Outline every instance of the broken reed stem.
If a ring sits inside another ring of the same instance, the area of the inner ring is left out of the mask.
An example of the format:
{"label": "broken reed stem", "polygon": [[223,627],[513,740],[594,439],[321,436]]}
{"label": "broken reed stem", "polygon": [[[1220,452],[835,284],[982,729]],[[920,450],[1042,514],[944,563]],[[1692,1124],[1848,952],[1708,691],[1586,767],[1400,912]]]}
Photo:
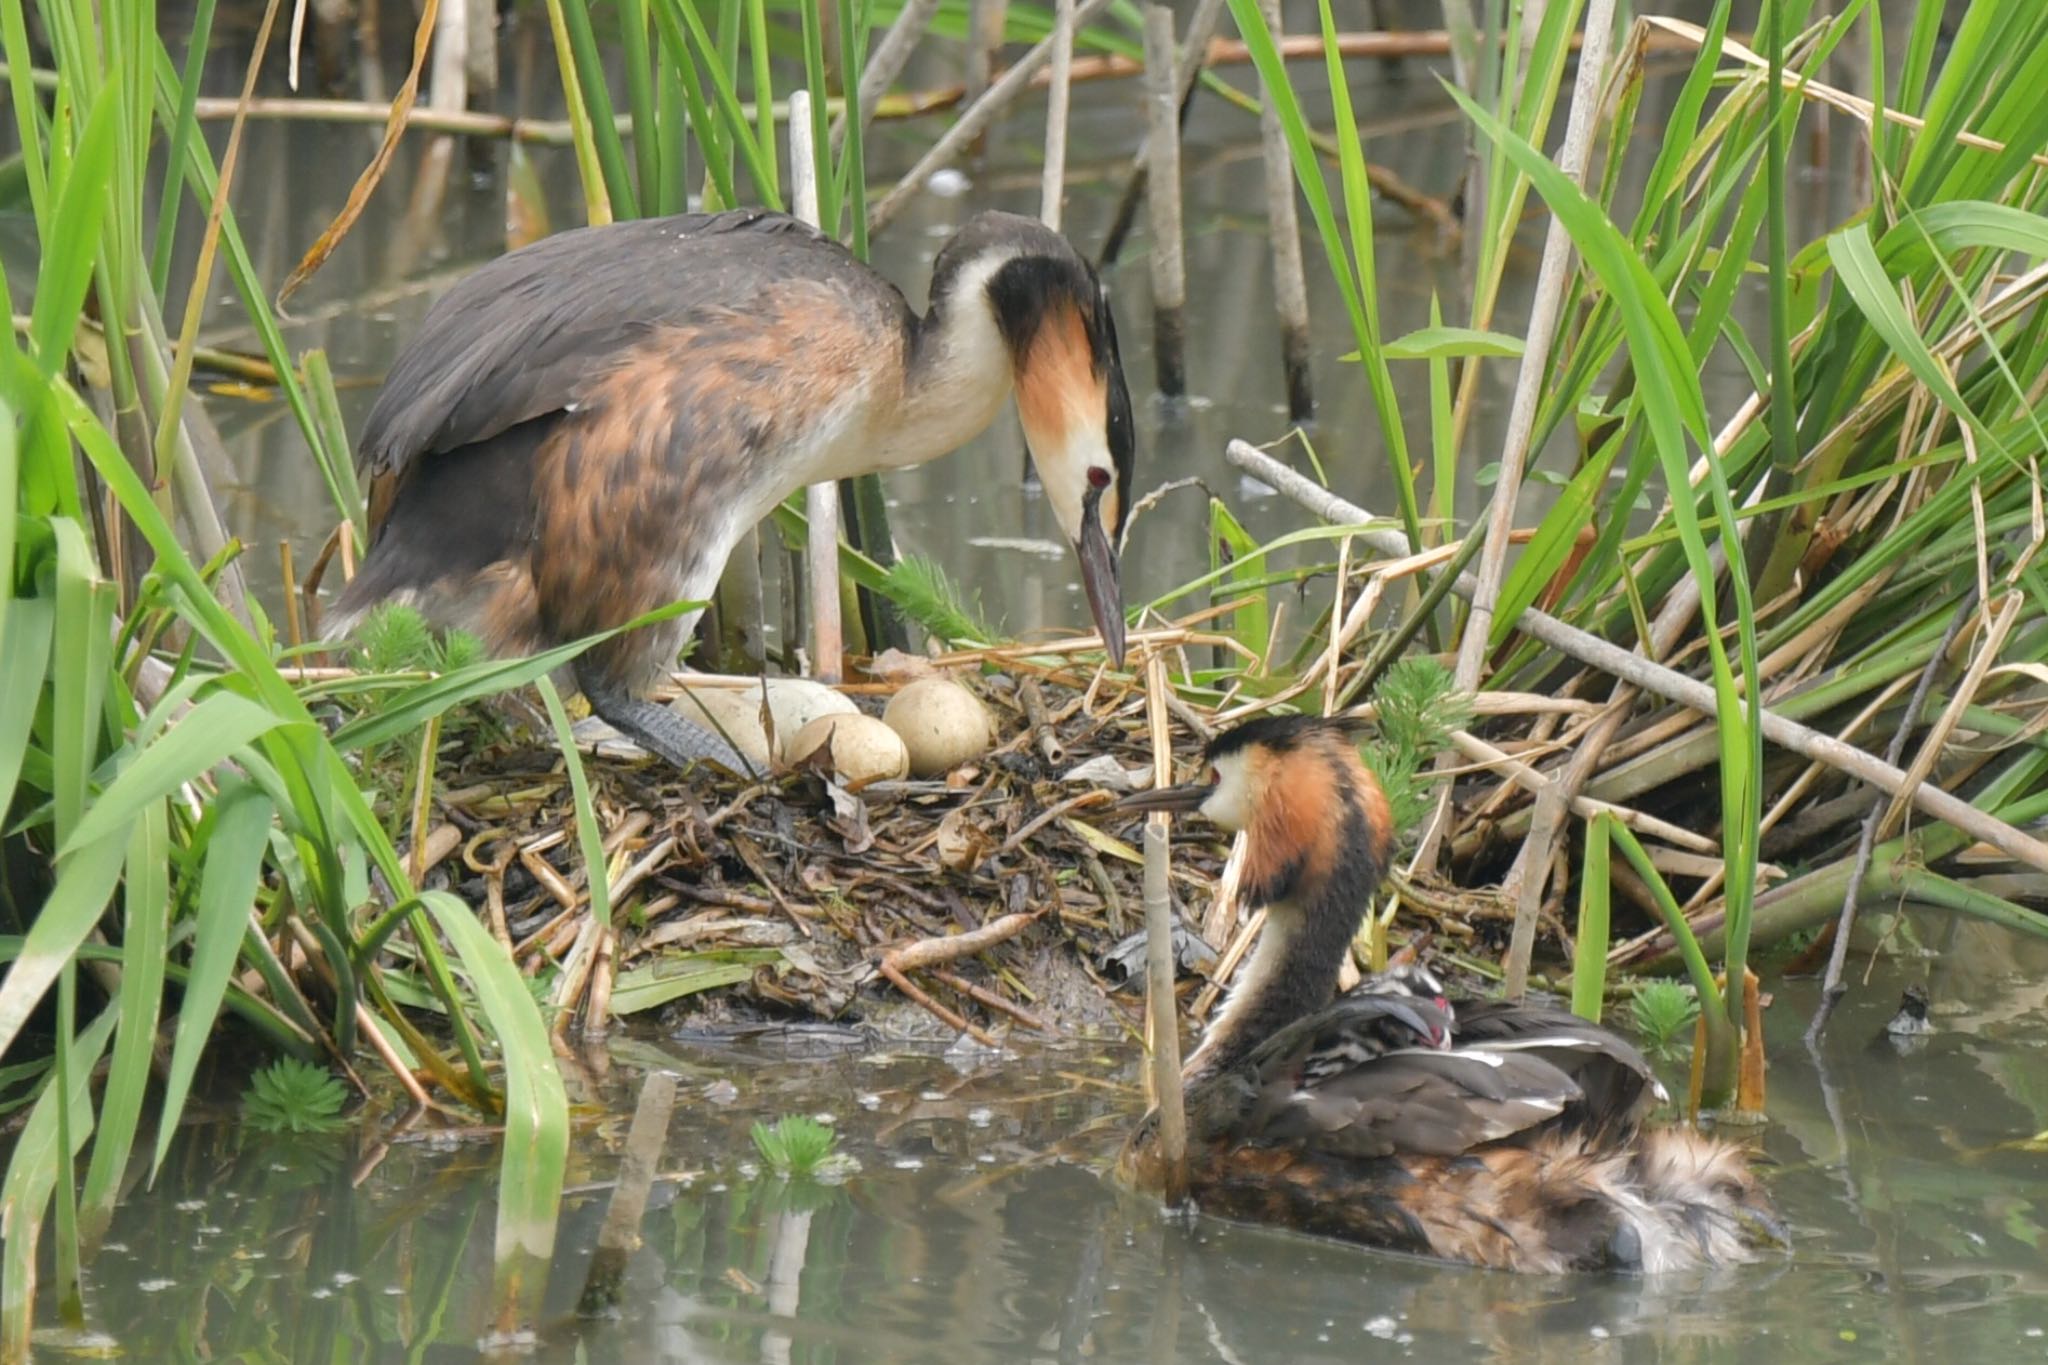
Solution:
{"label": "broken reed stem", "polygon": [[[838,484],[828,478],[805,487],[807,580],[812,618],[812,674],[819,681],[834,685],[844,680],[843,628],[837,554],[840,522]],[[789,144],[793,207],[797,216],[812,227],[820,226],[809,91],[797,90],[790,93]]]}
{"label": "broken reed stem", "polygon": [[[1501,588],[1513,520],[1572,255],[1571,240],[1561,216],[1550,217],[1522,358],[1511,403],[1508,429],[1474,590],[1454,673],[1455,686],[1466,693],[1476,690],[1491,633],[1494,609]],[[1584,22],[1584,38],[1558,167],[1575,187],[1583,180],[1614,17],[1614,0],[1591,0]]]}
{"label": "broken reed stem", "polygon": [[[1179,1204],[1187,1188],[1186,1152],[1187,1138],[1175,993],[1172,909],[1169,887],[1169,815],[1155,811],[1147,817],[1143,838],[1147,989],[1147,1021],[1151,1055],[1150,1086],[1159,1115],[1160,1150],[1166,1173],[1164,1195],[1169,1206]],[[1147,706],[1153,743],[1155,788],[1171,784],[1171,753],[1164,699],[1169,686],[1162,658],[1157,653],[1147,659]],[[1148,16],[1148,38],[1153,30]]]}
{"label": "broken reed stem", "polygon": [[[1530,963],[1533,953],[1537,923],[1547,883],[1542,868],[1524,878],[1518,892],[1508,951],[1504,967],[1504,991],[1507,1000],[1518,1001],[1525,994]],[[1549,848],[1556,831],[1563,823],[1568,807],[1554,784],[1548,784],[1537,792],[1530,841]]]}
{"label": "broken reed stem", "polygon": [[[1034,46],[964,111],[956,122],[870,211],[869,228],[874,233],[886,225],[937,170],[949,163],[1029,86],[1036,71],[1050,59],[1054,39],[1050,38]],[[1073,17],[1075,32],[1109,5],[1109,0],[1080,0]]]}
{"label": "broken reed stem", "polygon": [[[1301,422],[1312,418],[1314,407],[1309,359],[1309,316],[1292,159],[1277,109],[1262,77],[1260,123],[1265,176],[1265,192],[1275,284],[1275,302],[1281,337],[1281,352],[1290,421]],[[1262,18],[1277,43],[1282,39],[1280,0],[1259,0]]]}
{"label": "broken reed stem", "polygon": [[950,989],[974,999],[985,1007],[1007,1015],[1021,1024],[1038,1032],[1049,1033],[1054,1032],[1043,1020],[1029,1010],[986,988],[967,980],[952,972],[940,969],[932,969],[931,976]]}
{"label": "broken reed stem", "polygon": [[1040,216],[1047,227],[1055,231],[1060,229],[1064,194],[1074,30],[1074,0],[1057,0],[1048,91],[1047,122]]}
{"label": "broken reed stem", "polygon": [[[1909,784],[1906,773],[1864,751],[1765,709],[1761,712],[1764,737],[1772,743],[1894,794],[1904,791],[1923,812],[2035,868],[2048,872],[2048,845],[1931,783]],[[1533,608],[1525,608],[1514,623],[1520,631],[1574,659],[1628,681],[1650,693],[1710,717],[1717,714],[1717,699],[1711,686],[1631,652]],[[1227,461],[1332,523],[1361,525],[1376,520],[1369,512],[1331,493],[1242,440],[1232,439],[1225,450]],[[1390,557],[1408,553],[1404,535],[1391,529],[1362,529],[1359,538]],[[1469,599],[1477,584],[1472,575],[1460,575],[1452,590]]]}
{"label": "broken reed stem", "polygon": [[1159,391],[1172,398],[1185,394],[1185,316],[1186,286],[1182,236],[1179,100],[1172,10],[1161,3],[1146,7],[1144,37],[1148,122],[1148,176],[1147,199],[1153,248],[1149,254],[1154,312],[1155,369]]}
{"label": "broken reed stem", "polygon": [[646,1075],[626,1141],[619,1174],[611,1195],[579,1302],[579,1311],[588,1314],[602,1311],[616,1301],[628,1259],[640,1244],[640,1226],[665,1144],[676,1096],[677,1080],[673,1072],[659,1071]]}
{"label": "broken reed stem", "polygon": [[[1199,0],[1183,38],[1177,67],[1179,115],[1184,120],[1191,105],[1193,85],[1205,66],[1214,59],[1225,40],[1212,38],[1223,9],[1223,0]],[[1110,226],[1104,237],[1097,264],[1103,270],[1115,263],[1132,226],[1148,183],[1146,143],[1142,139],[1131,163],[1129,174]],[[1141,74],[1144,66],[1140,63],[1135,74]]]}
{"label": "broken reed stem", "polygon": [[963,85],[966,97],[971,101],[979,98],[988,89],[994,73],[996,56],[1002,46],[1009,0],[969,0],[967,46]]}
{"label": "broken reed stem", "polygon": [[954,935],[923,939],[887,953],[883,959],[901,971],[921,970],[961,960],[1015,937],[1039,917],[1030,913],[1013,913],[1001,916],[977,929]]}

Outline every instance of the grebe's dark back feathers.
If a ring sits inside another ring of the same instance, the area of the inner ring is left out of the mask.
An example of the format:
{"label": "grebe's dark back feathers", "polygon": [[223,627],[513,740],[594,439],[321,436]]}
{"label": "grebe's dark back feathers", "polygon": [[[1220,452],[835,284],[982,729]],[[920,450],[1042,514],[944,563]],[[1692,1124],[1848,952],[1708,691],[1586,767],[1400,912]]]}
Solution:
{"label": "grebe's dark back feathers", "polygon": [[1448,1158],[1460,1156],[1476,1147],[1521,1135],[1546,1122],[1582,1097],[1578,1087],[1562,1073],[1534,1054],[1419,1049],[1398,1051],[1294,1089],[1268,1088],[1247,1122],[1245,1140],[1349,1157],[1382,1157],[1398,1153]]}
{"label": "grebe's dark back feathers", "polygon": [[[846,248],[794,217],[754,208],[709,214],[691,213],[564,230],[479,265],[435,301],[413,339],[395,360],[361,432],[357,465],[366,479],[402,473],[413,460],[490,439],[507,429],[572,404],[592,378],[616,361],[622,339],[688,321],[708,310],[749,307],[754,280],[818,277],[817,257],[836,265],[856,260]],[[885,290],[875,290],[879,321],[911,316],[899,293],[891,310]],[[867,276],[834,271],[833,279],[865,280]]]}
{"label": "grebe's dark back feathers", "polygon": [[1637,1048],[1613,1031],[1587,1021],[1565,1009],[1541,1002],[1458,1001],[1452,1045],[1523,1051],[1539,1056],[1571,1078],[1583,1092],[1582,1101],[1564,1112],[1566,1122],[1586,1123],[1624,1135],[1631,1130],[1658,1104],[1670,1098],[1647,1059]]}

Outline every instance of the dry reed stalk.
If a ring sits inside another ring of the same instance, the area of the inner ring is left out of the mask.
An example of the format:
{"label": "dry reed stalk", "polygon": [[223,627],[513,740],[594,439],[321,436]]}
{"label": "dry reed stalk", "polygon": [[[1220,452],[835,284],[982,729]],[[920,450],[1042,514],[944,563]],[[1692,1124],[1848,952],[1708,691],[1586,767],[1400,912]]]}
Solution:
{"label": "dry reed stalk", "polygon": [[[812,622],[812,673],[819,681],[834,685],[844,678],[844,643],[838,563],[840,511],[837,481],[826,479],[805,487],[807,530],[805,558]],[[801,90],[790,92],[789,140],[793,206],[798,217],[815,228],[820,226],[809,93]]]}
{"label": "dry reed stalk", "polygon": [[1157,3],[1145,6],[1144,33],[1148,176],[1146,194],[1152,240],[1149,261],[1154,311],[1154,355],[1158,391],[1172,398],[1186,393],[1185,342],[1186,279],[1183,246],[1179,120],[1179,97],[1172,9]]}
{"label": "dry reed stalk", "polygon": [[930,971],[933,978],[955,991],[968,996],[988,1008],[1007,1015],[1021,1024],[1038,1032],[1053,1033],[1054,1029],[1032,1012],[996,993],[967,980],[949,971],[934,968]]}
{"label": "dry reed stalk", "polygon": [[[1152,1098],[1158,1111],[1160,1152],[1165,1171],[1165,1198],[1169,1204],[1179,1204],[1187,1188],[1187,1134],[1176,1001],[1174,991],[1173,914],[1168,882],[1170,815],[1154,811],[1147,816],[1144,834],[1144,903],[1146,930],[1147,1016]],[[1157,653],[1146,658],[1147,716],[1153,755],[1155,788],[1170,785],[1172,776],[1171,743],[1164,697],[1170,686],[1162,658]]]}
{"label": "dry reed stalk", "polygon": [[997,1045],[993,1037],[954,1011],[939,1002],[912,981],[886,958],[877,963],[877,970],[906,997],[958,1032],[966,1033],[982,1044],[993,1048]]}
{"label": "dry reed stalk", "polygon": [[1040,217],[1046,226],[1056,231],[1060,230],[1064,195],[1074,34],[1074,0],[1056,0],[1053,44],[1048,83],[1047,126],[1042,180]]}
{"label": "dry reed stalk", "polygon": [[[1579,795],[1565,798],[1569,811],[1589,820],[1602,813],[1610,814],[1633,831],[1705,854],[1719,854],[1719,845],[1707,837],[1628,807]],[[1514,784],[1532,793],[1538,799],[1551,792],[1563,798],[1562,784],[1467,731],[1452,732],[1453,746],[1487,770],[1499,772]]]}
{"label": "dry reed stalk", "polygon": [[1218,999],[1226,989],[1263,927],[1266,912],[1263,907],[1254,911],[1250,918],[1239,928],[1220,958],[1210,981],[1198,993],[1190,1011],[1190,1017],[1197,1022],[1205,1020]]}

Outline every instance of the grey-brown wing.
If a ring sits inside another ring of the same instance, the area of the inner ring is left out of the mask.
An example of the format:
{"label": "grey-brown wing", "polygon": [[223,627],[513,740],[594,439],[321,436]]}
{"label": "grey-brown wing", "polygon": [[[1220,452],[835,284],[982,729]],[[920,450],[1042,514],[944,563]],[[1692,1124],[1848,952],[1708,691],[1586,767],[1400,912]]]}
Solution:
{"label": "grey-brown wing", "polygon": [[580,386],[657,330],[720,309],[748,310],[775,281],[798,276],[842,278],[850,288],[884,291],[895,297],[874,300],[880,309],[908,313],[900,295],[837,244],[794,218],[755,209],[713,214],[688,214],[565,231],[481,265],[442,296],[392,366],[365,425],[358,450],[358,468],[367,479],[389,479],[421,457],[478,442],[573,403]]}
{"label": "grey-brown wing", "polygon": [[1343,1157],[1379,1157],[1398,1153],[1452,1158],[1487,1142],[1510,1138],[1549,1120],[1581,1097],[1577,1084],[1533,1053],[1429,1050],[1393,1052],[1327,1080],[1264,1096],[1247,1136],[1250,1141],[1297,1147]]}
{"label": "grey-brown wing", "polygon": [[1454,1045],[1529,1052],[1539,1056],[1572,1078],[1582,1089],[1584,1115],[1598,1124],[1633,1124],[1668,1095],[1642,1051],[1617,1034],[1559,1007],[1529,1002],[1457,1002]]}

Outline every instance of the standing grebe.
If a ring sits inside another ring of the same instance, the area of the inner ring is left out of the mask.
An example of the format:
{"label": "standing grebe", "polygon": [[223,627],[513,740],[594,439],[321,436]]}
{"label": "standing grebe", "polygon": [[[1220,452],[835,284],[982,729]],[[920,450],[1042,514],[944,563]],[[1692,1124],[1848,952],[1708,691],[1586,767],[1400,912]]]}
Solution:
{"label": "standing grebe", "polygon": [[[1620,1267],[1652,1271],[1741,1262],[1784,1235],[1740,1149],[1686,1128],[1644,1128],[1644,1114],[1666,1095],[1643,1056],[1619,1036],[1562,1010],[1538,1005],[1448,1000],[1432,975],[1413,965],[1370,978],[1332,1003],[1340,966],[1391,856],[1390,808],[1342,720],[1259,718],[1220,735],[1206,749],[1207,781],[1136,794],[1118,803],[1123,810],[1197,810],[1224,829],[1247,831],[1242,886],[1246,903],[1266,908],[1265,926],[1240,982],[1183,1069],[1189,1134],[1189,1193],[1203,1209],[1226,1217],[1277,1223],[1371,1245],[1502,1269],[1541,1272]],[[1143,1120],[1119,1159],[1124,1176],[1149,1189],[1164,1184],[1154,1113]]]}
{"label": "standing grebe", "polygon": [[[1090,608],[1113,661],[1123,662],[1124,629],[1115,540],[1128,507],[1133,429],[1109,303],[1095,272],[1062,236],[1030,218],[989,211],[968,219],[936,256],[927,313],[918,317],[895,286],[831,239],[786,214],[745,210],[630,221],[564,232],[485,263],[442,296],[392,366],[363,431],[356,462],[368,485],[372,541],[360,571],[336,601],[327,634],[343,637],[381,600],[407,601],[438,626],[463,626],[497,653],[528,652],[598,632],[680,599],[708,599],[735,544],[786,496],[809,483],[914,465],[953,451],[987,427],[1014,389],[1027,444],[1058,523],[1077,552]],[[695,614],[614,637],[579,656],[573,677],[598,716],[671,763],[733,758],[721,739],[645,698],[646,689],[675,661]]]}

